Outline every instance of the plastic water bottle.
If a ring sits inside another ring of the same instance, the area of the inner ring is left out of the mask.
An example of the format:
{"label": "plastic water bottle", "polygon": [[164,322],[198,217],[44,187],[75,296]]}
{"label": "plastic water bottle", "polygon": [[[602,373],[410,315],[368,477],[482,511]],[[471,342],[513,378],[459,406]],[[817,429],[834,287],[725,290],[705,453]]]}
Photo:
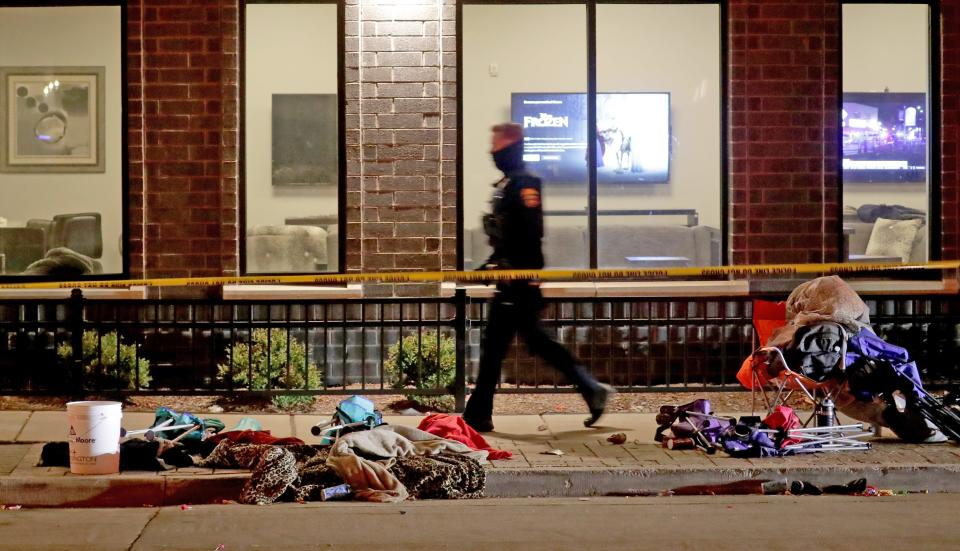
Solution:
{"label": "plastic water bottle", "polygon": [[816,411],[816,427],[829,427],[835,425],[835,406],[830,398],[825,398],[820,403]]}

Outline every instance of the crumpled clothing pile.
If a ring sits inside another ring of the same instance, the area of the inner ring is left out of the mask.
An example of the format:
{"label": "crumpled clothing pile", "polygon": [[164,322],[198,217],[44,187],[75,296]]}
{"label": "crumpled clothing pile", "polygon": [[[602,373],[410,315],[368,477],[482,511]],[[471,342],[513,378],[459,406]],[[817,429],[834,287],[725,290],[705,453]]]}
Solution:
{"label": "crumpled clothing pile", "polygon": [[261,445],[236,443],[224,439],[198,466],[251,469],[253,473],[241,492],[240,503],[266,504],[278,501],[312,501],[318,499],[323,488],[347,482],[354,491],[354,499],[379,502],[402,501],[406,499],[456,499],[481,497],[485,486],[485,472],[480,462],[486,460],[487,452],[474,450],[461,443],[443,439],[411,427],[383,425],[374,429],[345,434],[331,447]]}
{"label": "crumpled clothing pile", "polygon": [[839,324],[850,333],[855,334],[866,328],[870,328],[869,308],[852,288],[839,277],[834,275],[816,278],[798,285],[790,294],[786,302],[786,319],[788,323],[778,330],[774,334],[766,345],[783,348],[793,341],[795,332],[801,327],[827,321]]}

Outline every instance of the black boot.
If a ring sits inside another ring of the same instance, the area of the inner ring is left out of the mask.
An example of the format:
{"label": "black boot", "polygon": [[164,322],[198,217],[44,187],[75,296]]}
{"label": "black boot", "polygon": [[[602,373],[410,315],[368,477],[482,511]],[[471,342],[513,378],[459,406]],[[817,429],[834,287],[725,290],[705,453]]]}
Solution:
{"label": "black boot", "polygon": [[584,427],[593,427],[603,414],[610,398],[617,392],[612,386],[601,383],[596,383],[596,387],[591,394],[587,402],[590,414],[590,417],[584,421]]}
{"label": "black boot", "polygon": [[822,495],[823,493],[822,489],[810,482],[797,480],[792,482],[790,488],[790,493],[793,495]]}
{"label": "black boot", "polygon": [[823,492],[826,494],[843,495],[860,495],[866,490],[867,484],[867,480],[864,478],[860,478],[842,485],[829,485],[823,488]]}
{"label": "black boot", "polygon": [[466,423],[478,433],[494,432],[494,426],[491,418],[483,419],[474,419],[464,414],[463,418]]}

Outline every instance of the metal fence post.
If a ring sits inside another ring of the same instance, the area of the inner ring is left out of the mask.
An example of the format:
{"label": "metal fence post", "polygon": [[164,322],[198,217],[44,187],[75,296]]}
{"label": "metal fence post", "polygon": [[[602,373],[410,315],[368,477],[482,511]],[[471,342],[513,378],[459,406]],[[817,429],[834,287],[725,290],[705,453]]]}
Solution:
{"label": "metal fence post", "polygon": [[455,318],[454,322],[456,342],[456,366],[454,387],[455,405],[455,411],[461,413],[465,410],[466,398],[466,341],[467,337],[466,324],[466,290],[462,288],[457,288],[454,295],[455,311]]}
{"label": "metal fence post", "polygon": [[74,393],[81,394],[83,390],[83,349],[84,315],[83,295],[81,289],[72,289],[70,297],[68,311],[68,321],[70,329],[72,354],[68,371],[69,382],[71,389]]}

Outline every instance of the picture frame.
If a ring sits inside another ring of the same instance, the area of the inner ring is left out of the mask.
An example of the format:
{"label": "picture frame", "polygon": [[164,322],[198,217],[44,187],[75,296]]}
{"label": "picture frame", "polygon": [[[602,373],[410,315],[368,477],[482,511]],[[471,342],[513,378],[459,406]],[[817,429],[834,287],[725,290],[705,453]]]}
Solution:
{"label": "picture frame", "polygon": [[0,172],[31,173],[92,173],[105,171],[105,66],[48,66],[14,67],[0,67]]}
{"label": "picture frame", "polygon": [[271,185],[278,187],[332,187],[338,184],[338,106],[336,94],[271,94]]}

